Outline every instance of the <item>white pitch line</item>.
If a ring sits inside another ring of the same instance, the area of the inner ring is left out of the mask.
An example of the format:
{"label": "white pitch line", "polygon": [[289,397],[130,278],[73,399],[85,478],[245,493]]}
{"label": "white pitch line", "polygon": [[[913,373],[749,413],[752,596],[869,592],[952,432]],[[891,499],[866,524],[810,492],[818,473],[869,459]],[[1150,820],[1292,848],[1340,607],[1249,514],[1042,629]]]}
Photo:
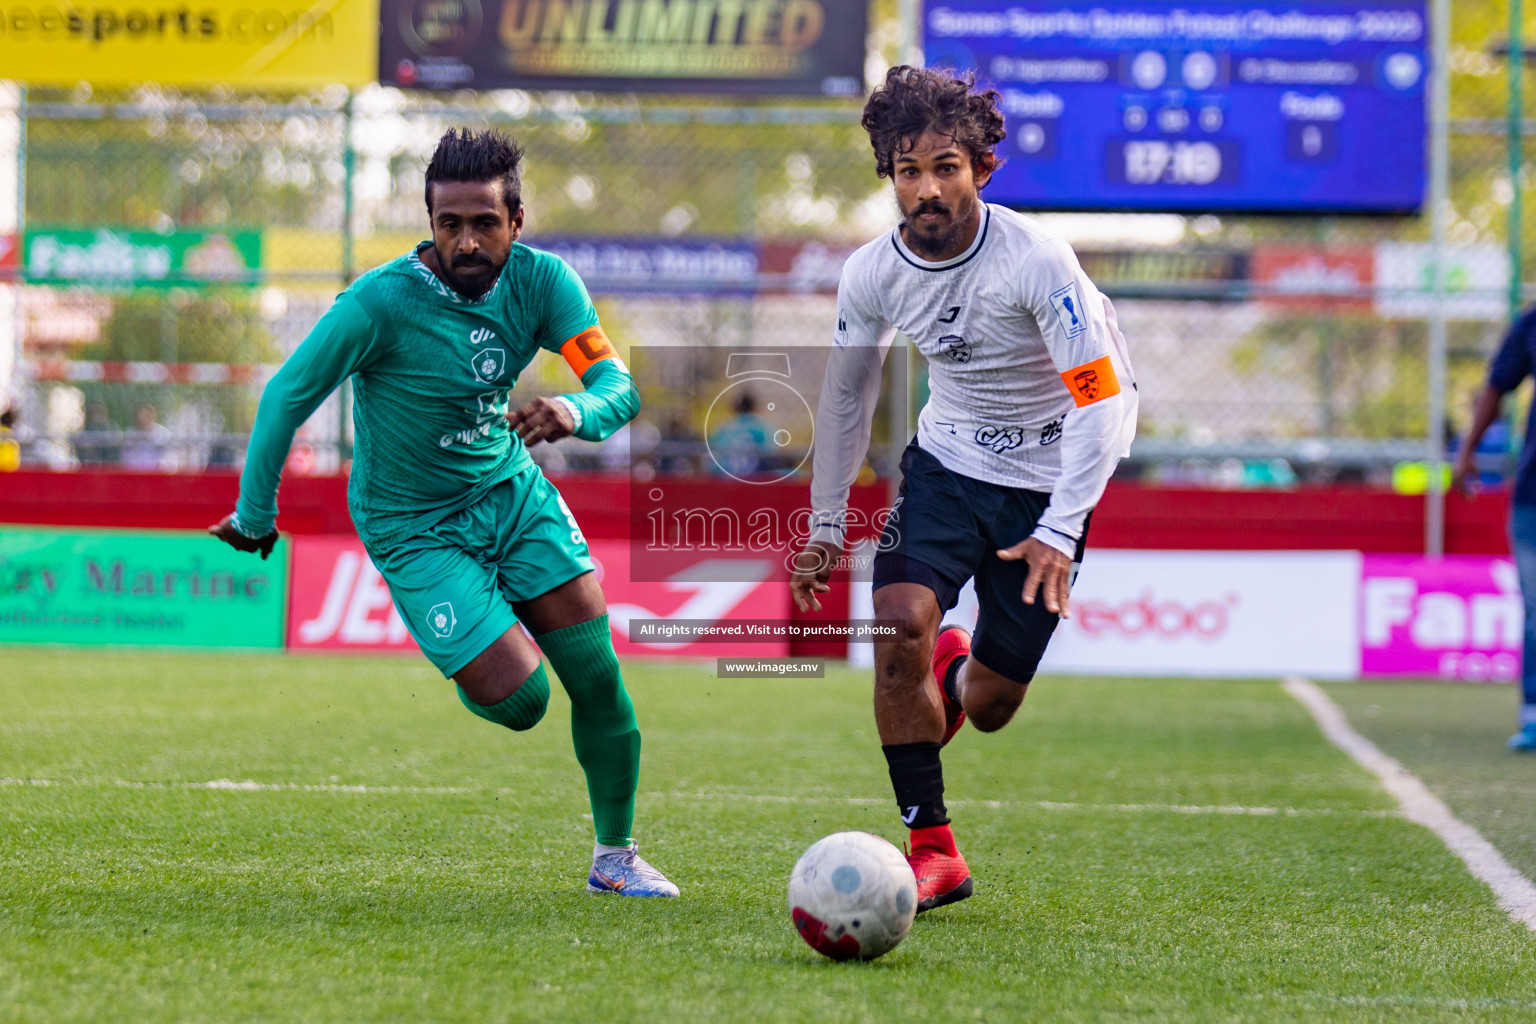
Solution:
{"label": "white pitch line", "polygon": [[[221,779],[197,782],[168,782],[115,779],[56,780],[8,777],[0,778],[0,787],[110,786],[116,788],[170,790],[206,790],[232,792],[302,792],[371,795],[515,795],[522,791],[507,787],[432,787],[327,783],[267,783]],[[1400,812],[1388,811],[1229,805],[1141,804],[1130,803],[1104,804],[1055,801],[1008,801],[959,799],[946,802],[949,807],[999,809],[1007,808],[1064,811],[1275,817],[1327,816],[1340,814],[1370,817],[1397,817]],[[885,806],[890,802],[888,798],[706,792],[671,792],[641,792],[640,797],[697,801],[798,804],[827,803],[861,806]]]}
{"label": "white pitch line", "polygon": [[[945,800],[950,808],[1025,809],[1065,811],[1186,814],[1191,815],[1280,816],[1291,817],[1344,814],[1352,816],[1394,817],[1401,816],[1394,811],[1352,810],[1340,811],[1329,808],[1308,808],[1226,805],[1136,804],[1127,803],[1107,804],[1054,801],[1009,801],[966,799]],[[713,800],[737,802],[797,804],[816,803],[885,806],[891,802],[889,798],[843,797],[812,795],[753,794],[697,792],[668,792],[642,795],[691,800]]]}
{"label": "white pitch line", "polygon": [[1407,819],[1430,828],[1495,895],[1500,909],[1536,933],[1536,885],[1514,868],[1477,830],[1463,822],[1411,772],[1353,729],[1336,703],[1311,680],[1291,676],[1283,681],[1284,689],[1310,712],[1327,738],[1359,764],[1375,775],[1389,794],[1397,800]]}
{"label": "white pitch line", "polygon": [[243,792],[303,792],[359,794],[454,795],[487,794],[503,795],[517,792],[509,788],[383,786],[342,784],[262,783],[251,780],[238,781],[222,779],[199,782],[161,782],[118,779],[102,780],[52,780],[29,778],[0,778],[0,787],[110,786],[116,788],[169,790],[205,790]]}

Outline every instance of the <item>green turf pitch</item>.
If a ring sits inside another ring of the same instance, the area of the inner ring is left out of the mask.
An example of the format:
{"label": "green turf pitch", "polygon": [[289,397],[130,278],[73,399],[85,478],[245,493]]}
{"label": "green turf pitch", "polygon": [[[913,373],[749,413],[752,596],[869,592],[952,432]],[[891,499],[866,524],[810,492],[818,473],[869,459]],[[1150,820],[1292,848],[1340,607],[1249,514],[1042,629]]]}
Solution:
{"label": "green turf pitch", "polygon": [[875,964],[832,965],[794,935],[783,900],[795,857],[821,834],[854,827],[902,838],[872,725],[866,674],[833,669],[824,681],[720,681],[700,665],[627,665],[646,740],[637,825],[644,853],[683,887],[680,901],[627,901],[583,892],[592,836],[561,695],[536,731],[518,736],[465,714],[447,685],[421,661],[0,649],[0,1019],[7,1021],[674,1021],[1536,1020],[1536,936],[1513,924],[1431,833],[1400,818],[1371,778],[1324,742],[1305,712],[1272,682],[1040,680],[1014,725],[992,737],[965,730],[945,752],[951,810],[978,883],[974,899],[921,917],[904,945]]}

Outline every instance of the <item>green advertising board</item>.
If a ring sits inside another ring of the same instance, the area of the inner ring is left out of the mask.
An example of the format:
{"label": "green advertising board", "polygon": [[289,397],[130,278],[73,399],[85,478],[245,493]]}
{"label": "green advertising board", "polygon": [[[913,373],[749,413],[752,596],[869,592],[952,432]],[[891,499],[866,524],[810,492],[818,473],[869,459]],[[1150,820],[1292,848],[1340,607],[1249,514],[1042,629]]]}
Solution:
{"label": "green advertising board", "polygon": [[150,287],[255,284],[261,266],[262,240],[260,231],[183,230],[165,234],[152,231],[103,228],[29,228],[24,234],[21,266],[24,277],[29,283],[116,285],[128,287]]}
{"label": "green advertising board", "polygon": [[270,560],[235,551],[204,534],[157,531],[122,532],[0,526],[0,642],[279,648],[282,643],[287,555],[287,542],[280,540]]}

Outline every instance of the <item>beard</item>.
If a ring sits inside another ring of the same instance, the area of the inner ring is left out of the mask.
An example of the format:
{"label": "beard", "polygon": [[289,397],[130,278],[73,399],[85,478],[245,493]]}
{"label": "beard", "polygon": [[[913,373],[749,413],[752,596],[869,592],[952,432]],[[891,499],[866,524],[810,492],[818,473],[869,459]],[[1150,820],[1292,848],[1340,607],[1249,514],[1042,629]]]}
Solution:
{"label": "beard", "polygon": [[479,298],[489,291],[495,284],[507,260],[495,261],[483,255],[471,257],[455,257],[450,266],[444,267],[444,275],[452,289],[469,298]]}
{"label": "beard", "polygon": [[[910,211],[902,210],[906,228],[905,241],[912,251],[922,257],[936,260],[953,256],[965,233],[975,209],[976,199],[972,195],[960,201],[953,210],[938,200],[931,200],[919,204]],[[915,218],[924,213],[949,214],[949,220],[942,220],[930,228],[920,227]]]}

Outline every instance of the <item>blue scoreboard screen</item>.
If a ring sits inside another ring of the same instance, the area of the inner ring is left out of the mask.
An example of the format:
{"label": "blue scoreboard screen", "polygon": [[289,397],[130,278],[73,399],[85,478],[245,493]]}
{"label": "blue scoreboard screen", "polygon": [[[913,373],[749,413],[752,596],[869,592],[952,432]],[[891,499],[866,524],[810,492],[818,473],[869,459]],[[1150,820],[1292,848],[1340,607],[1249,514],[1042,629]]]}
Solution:
{"label": "blue scoreboard screen", "polygon": [[1425,0],[1254,2],[1176,4],[1109,0],[1050,3],[971,0],[950,4],[929,0],[924,17],[927,64],[976,71],[977,81],[1000,91],[1009,136],[998,149],[1005,162],[985,191],[989,200],[1030,209],[1384,213],[1416,212],[1424,201],[1426,40]]}

